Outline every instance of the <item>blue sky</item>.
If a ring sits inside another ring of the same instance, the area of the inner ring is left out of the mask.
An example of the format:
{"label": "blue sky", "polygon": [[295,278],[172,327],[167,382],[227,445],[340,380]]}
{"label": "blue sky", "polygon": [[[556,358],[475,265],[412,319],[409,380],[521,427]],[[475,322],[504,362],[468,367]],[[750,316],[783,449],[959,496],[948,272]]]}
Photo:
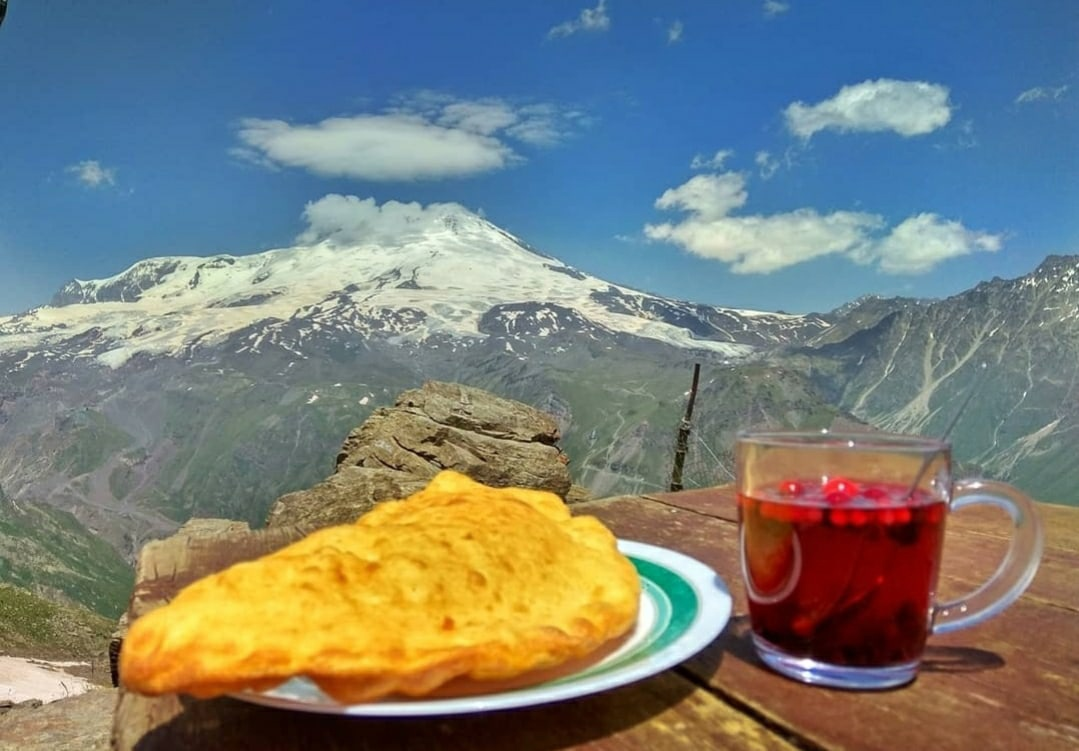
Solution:
{"label": "blue sky", "polygon": [[[990,278],[1025,275],[1049,253],[1079,253],[1079,3],[1063,0],[870,3],[791,0],[362,1],[11,0],[0,37],[0,314],[45,303],[67,279],[108,277],[146,256],[244,254],[379,223],[384,202],[461,203],[549,254],[603,278],[667,296],[734,307],[801,312],[829,310],[862,294],[946,297]],[[368,214],[346,217],[319,210],[334,193],[375,200],[347,202]]]}

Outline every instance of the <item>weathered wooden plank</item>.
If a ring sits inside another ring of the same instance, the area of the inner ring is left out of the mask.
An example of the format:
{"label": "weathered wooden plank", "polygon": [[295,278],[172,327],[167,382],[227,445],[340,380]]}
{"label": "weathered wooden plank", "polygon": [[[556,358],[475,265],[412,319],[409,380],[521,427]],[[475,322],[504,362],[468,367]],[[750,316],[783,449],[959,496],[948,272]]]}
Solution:
{"label": "weathered wooden plank", "polygon": [[[941,596],[946,599],[969,593],[988,578],[1006,554],[1011,525],[1010,518],[1001,510],[991,507],[968,507],[953,514],[949,519],[942,567]],[[1027,596],[1079,610],[1079,578],[1074,574],[1079,568],[1079,509],[1060,505],[1037,504],[1045,532],[1045,548],[1039,572],[1027,592]],[[660,504],[736,523],[737,511],[733,486],[651,495],[644,497]],[[611,506],[620,507],[637,503],[631,496],[582,504],[582,510]],[[739,568],[735,557],[732,568],[717,568],[723,576],[733,578],[732,586],[736,584]]]}
{"label": "weathered wooden plank", "polygon": [[620,538],[641,541],[677,550],[700,560],[713,568],[727,583],[733,593],[740,593],[740,568],[738,552],[738,533],[735,521],[711,516],[701,512],[659,502],[632,497],[619,497],[612,499],[587,503],[579,511],[592,514],[603,521]]}
{"label": "weathered wooden plank", "polygon": [[[1054,550],[1064,552],[1079,553],[1079,508],[1045,503],[1037,503],[1037,510],[1045,531],[1048,545]],[[1007,537],[1009,523],[1003,512],[995,508],[969,507],[954,513],[952,519],[960,523],[965,531],[1000,537]]]}
{"label": "weathered wooden plank", "polygon": [[[602,519],[621,537],[654,541],[694,556],[712,566],[726,580],[737,600],[741,593],[737,530],[734,520],[712,518],[695,511],[624,497],[586,504],[584,510]],[[950,520],[942,562],[940,595],[944,599],[970,593],[993,573],[1006,552],[1007,517],[992,517],[1002,535],[984,535],[984,525],[973,533],[965,527],[966,515],[957,515]],[[1024,597],[1079,612],[1079,555],[1060,548],[1055,531],[1048,530],[1045,551],[1039,571]],[[1073,525],[1079,526],[1079,508],[1073,511]]]}
{"label": "weathered wooden plank", "polygon": [[607,500],[579,504],[575,512],[594,515],[601,520],[620,538],[645,542],[677,550],[700,558],[716,568],[711,556],[731,554],[723,559],[736,562],[737,544],[737,531],[735,523],[678,507],[632,497],[617,497]]}
{"label": "weathered wooden plank", "polygon": [[[589,504],[588,511],[604,519],[620,535],[642,537],[658,527],[655,542],[677,548],[712,565],[729,584],[735,601],[735,619],[719,640],[683,667],[736,704],[743,703],[751,714],[825,748],[872,748],[1005,749],[1031,747],[1051,749],[1079,747],[1079,661],[1073,654],[1079,639],[1079,577],[1079,558],[1061,542],[1060,529],[1079,528],[1079,510],[1053,510],[1055,524],[1047,525],[1047,545],[1041,568],[1027,593],[1011,609],[975,628],[931,639],[923,673],[913,685],[885,693],[853,693],[806,686],[771,673],[757,659],[752,648],[737,555],[737,531],[728,501],[721,493],[700,493],[669,506],[669,496],[647,504],[627,497]],[[941,579],[942,594],[949,596],[968,593],[994,571],[1006,549],[1007,517],[973,508],[950,519]],[[703,516],[717,507],[723,520]]]}
{"label": "weathered wooden plank", "polygon": [[[845,692],[803,685],[768,672],[755,657],[750,639],[748,618],[740,613],[721,638],[684,666],[730,700],[745,705],[753,716],[786,728],[825,748],[845,749],[935,748],[945,751],[967,749],[1073,749],[1079,746],[1079,671],[1074,657],[1067,656],[1076,639],[1075,614],[1023,601],[996,620],[970,631],[932,638],[921,674],[912,685],[888,692]],[[1016,638],[1016,634],[1032,634],[1031,643]]]}
{"label": "weathered wooden plank", "polygon": [[688,490],[675,493],[657,493],[643,496],[645,499],[699,513],[733,522],[737,521],[736,495],[733,484],[713,487]]}
{"label": "weathered wooden plank", "polygon": [[[1006,540],[960,530],[957,520],[949,520],[941,566],[940,599],[950,599],[967,594],[989,578],[1003,559],[1007,549]],[[1069,609],[1079,615],[1079,577],[1075,574],[1079,569],[1079,553],[1059,550],[1047,542],[1039,568],[1024,597],[1029,600],[1036,600],[1048,605]]]}
{"label": "weathered wooden plank", "polygon": [[[551,706],[463,717],[420,720],[378,720],[326,717],[268,709],[226,699],[202,702],[174,697],[150,699],[122,692],[113,732],[116,749],[193,748],[336,748],[469,749],[510,747],[523,750],[563,748],[620,749],[786,748],[790,738],[799,747],[852,748],[932,747],[942,749],[1070,748],[1079,745],[1079,662],[1071,654],[1079,638],[1075,571],[1079,561],[1068,530],[1079,530],[1079,510],[1053,508],[1046,517],[1049,534],[1045,561],[1029,592],[1013,608],[978,628],[933,639],[924,672],[912,686],[884,693],[849,693],[802,685],[766,671],[752,652],[739,573],[736,514],[730,488],[662,495],[650,500],[626,496],[577,505],[577,512],[594,514],[608,523],[618,536],[678,549],[711,565],[728,582],[735,602],[735,617],[725,633],[705,651],[677,670],[606,694]],[[253,557],[287,542],[232,528],[219,534],[144,550],[132,611],[137,614],[159,605],[188,580],[238,560]],[[950,521],[941,590],[967,591],[993,569],[1003,550],[1002,520],[985,517],[959,513]]]}
{"label": "weathered wooden plank", "polygon": [[[674,493],[658,493],[641,496],[646,499],[734,522],[737,518],[736,496],[733,484],[715,487],[690,490]],[[1046,532],[1047,547],[1057,551],[1079,553],[1079,508],[1054,504],[1037,502],[1036,507]],[[1009,521],[1004,512],[994,507],[968,507],[954,513],[951,520],[966,533],[981,533],[993,537],[1006,539],[1009,535]],[[606,502],[602,500],[581,504],[585,509],[591,504]]]}

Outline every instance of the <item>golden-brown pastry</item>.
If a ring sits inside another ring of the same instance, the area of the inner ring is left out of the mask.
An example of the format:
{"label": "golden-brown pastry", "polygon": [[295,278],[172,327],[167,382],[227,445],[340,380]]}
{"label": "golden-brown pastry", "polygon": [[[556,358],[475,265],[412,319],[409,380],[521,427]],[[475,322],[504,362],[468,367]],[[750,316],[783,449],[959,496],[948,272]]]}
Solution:
{"label": "golden-brown pastry", "polygon": [[617,551],[614,535],[594,517],[572,517],[564,503],[554,494],[517,488],[492,489],[447,470],[409,499],[382,503],[355,523],[326,528],[259,560],[237,564],[186,587],[168,604],[136,620],[125,637],[120,657],[120,676],[126,688],[146,694],[181,692],[204,697],[250,689],[264,690],[295,676],[307,676],[338,701],[350,704],[395,694],[423,696],[457,678],[494,682],[550,668],[592,653],[629,630],[637,617],[640,585],[634,566]]}

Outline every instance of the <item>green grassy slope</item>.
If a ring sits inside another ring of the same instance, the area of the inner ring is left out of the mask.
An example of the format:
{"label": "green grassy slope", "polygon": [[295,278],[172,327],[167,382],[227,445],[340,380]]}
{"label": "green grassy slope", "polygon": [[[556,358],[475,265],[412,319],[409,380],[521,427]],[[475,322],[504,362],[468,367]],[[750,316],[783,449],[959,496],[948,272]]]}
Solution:
{"label": "green grassy slope", "polygon": [[79,603],[104,617],[115,619],[125,610],[131,593],[134,577],[132,569],[111,546],[88,531],[70,513],[41,504],[15,503],[0,491],[0,581],[12,584],[49,598]]}
{"label": "green grassy slope", "polygon": [[45,599],[23,589],[7,584],[0,584],[0,653],[7,655],[33,657],[41,659],[89,660],[106,654],[109,639],[115,627],[115,622],[80,606],[65,605]]}

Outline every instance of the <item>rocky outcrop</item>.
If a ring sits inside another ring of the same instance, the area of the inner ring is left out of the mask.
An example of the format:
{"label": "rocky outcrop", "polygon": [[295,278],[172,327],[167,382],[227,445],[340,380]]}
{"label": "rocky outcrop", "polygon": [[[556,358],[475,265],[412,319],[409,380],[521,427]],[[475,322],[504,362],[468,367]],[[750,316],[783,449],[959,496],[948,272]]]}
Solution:
{"label": "rocky outcrop", "polygon": [[551,491],[572,502],[588,496],[571,483],[567,458],[558,447],[559,431],[555,418],[525,404],[498,397],[483,390],[452,383],[428,382],[422,388],[403,392],[392,407],[376,410],[365,422],[350,433],[338,454],[335,474],[311,488],[281,496],[270,509],[267,525],[273,527],[298,525],[316,527],[352,521],[380,501],[406,496],[420,489],[441,469],[453,469],[493,487],[519,486]]}
{"label": "rocky outcrop", "polygon": [[270,510],[267,521],[267,527],[300,526],[312,528],[352,522],[382,500],[406,497],[426,486],[427,479],[404,472],[389,469],[350,466],[339,468],[335,474],[308,489],[294,492],[283,496],[276,501]]}
{"label": "rocky outcrop", "polygon": [[55,751],[59,749],[78,749],[82,751],[107,751],[110,747],[110,734],[114,709],[117,701],[116,689],[97,688],[78,696],[36,706],[31,702],[23,703],[0,715],[0,751]]}

